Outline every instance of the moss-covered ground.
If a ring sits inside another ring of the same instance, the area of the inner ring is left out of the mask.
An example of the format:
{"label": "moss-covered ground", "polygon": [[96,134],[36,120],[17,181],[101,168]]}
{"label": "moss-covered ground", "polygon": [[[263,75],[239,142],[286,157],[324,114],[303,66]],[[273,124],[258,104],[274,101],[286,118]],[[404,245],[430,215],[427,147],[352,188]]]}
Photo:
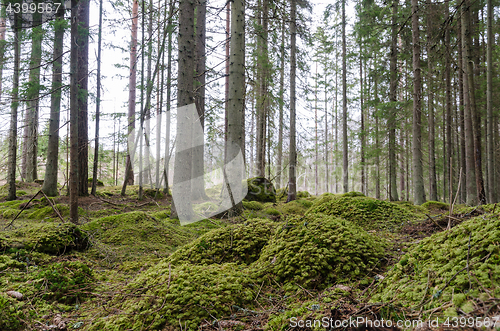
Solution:
{"label": "moss-covered ground", "polygon": [[[0,330],[50,330],[65,322],[67,330],[290,330],[291,319],[309,321],[311,325],[304,330],[327,330],[314,322],[325,318],[335,320],[357,317],[401,319],[467,318],[499,315],[500,290],[500,209],[493,205],[474,207],[455,205],[449,218],[450,206],[437,201],[415,207],[411,202],[388,202],[366,197],[358,192],[312,196],[307,191],[300,192],[296,201],[285,203],[287,191],[277,190],[276,201],[244,201],[242,215],[231,219],[207,219],[184,226],[170,218],[170,198],[151,190],[139,201],[137,186],[130,186],[125,197],[120,196],[120,187],[98,187],[97,197],[80,198],[80,225],[68,223],[68,197],[63,195],[49,200],[39,197],[27,203],[40,188],[38,184],[19,183],[20,199],[7,202],[0,187]],[[214,210],[213,201],[204,201],[195,206],[200,213]],[[207,196],[217,196],[216,189]]]}

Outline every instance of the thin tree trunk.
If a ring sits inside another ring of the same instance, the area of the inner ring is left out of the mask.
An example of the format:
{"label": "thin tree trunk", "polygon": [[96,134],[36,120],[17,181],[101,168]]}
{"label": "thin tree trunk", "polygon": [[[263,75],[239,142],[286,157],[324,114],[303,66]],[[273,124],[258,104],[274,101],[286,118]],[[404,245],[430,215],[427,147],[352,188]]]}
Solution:
{"label": "thin tree trunk", "polygon": [[428,104],[428,110],[429,116],[428,120],[429,132],[429,193],[430,200],[434,201],[438,201],[437,194],[436,166],[435,149],[435,122],[434,113],[433,70],[433,62],[432,64],[433,53],[432,49],[434,41],[432,35],[434,27],[433,26],[433,10],[435,7],[430,0],[427,4],[427,62],[428,68],[427,72]]}
{"label": "thin tree trunk", "polygon": [[[359,69],[360,71],[360,98],[361,126],[360,128],[361,132],[360,136],[361,144],[361,153],[360,157],[361,169],[361,189],[362,193],[366,195],[366,191],[365,187],[366,183],[365,174],[365,152],[366,146],[365,138],[366,140],[365,129],[365,122],[364,105],[363,76],[363,71],[362,48],[362,42],[361,40],[360,49]],[[326,97],[326,92],[325,95]]]}
{"label": "thin tree trunk", "polygon": [[487,78],[487,139],[488,137],[487,146],[487,150],[488,188],[488,202],[493,203],[497,202],[497,193],[495,189],[495,156],[493,140],[494,140],[493,124],[494,123],[492,92],[493,85],[492,81],[493,73],[492,50],[494,46],[493,35],[493,7],[492,0],[487,0]]}
{"label": "thin tree trunk", "polygon": [[103,12],[102,3],[103,0],[100,0],[99,5],[99,19],[98,42],[97,67],[97,83],[96,90],[97,88],[96,103],[96,121],[95,144],[94,156],[93,171],[93,178],[92,183],[91,194],[95,196],[96,194],[97,179],[98,175],[97,172],[98,168],[99,156],[99,123],[100,119],[101,83],[101,54],[102,32],[102,10]]}
{"label": "thin tree trunk", "polygon": [[9,137],[8,164],[7,178],[8,188],[8,193],[6,199],[7,201],[16,200],[16,185],[15,181],[16,177],[16,170],[17,138],[17,121],[19,98],[18,90],[19,86],[20,58],[20,48],[19,33],[21,24],[19,15],[14,14],[14,37],[13,41],[14,55],[14,68],[11,98],[12,98],[11,105],[11,117]]}
{"label": "thin tree trunk", "polygon": [[375,71],[374,84],[374,95],[375,105],[374,109],[375,125],[375,146],[376,152],[375,161],[376,165],[375,188],[375,193],[376,199],[381,199],[380,184],[380,152],[379,129],[379,122],[378,105],[379,101],[378,92],[378,77]]}
{"label": "thin tree trunk", "polygon": [[283,19],[281,29],[281,35],[280,58],[280,70],[279,93],[279,116],[278,131],[277,159],[278,157],[277,164],[276,189],[281,188],[282,183],[281,182],[282,163],[283,151],[283,124],[284,94],[284,88],[285,52],[285,21]]}
{"label": "thin tree trunk", "polygon": [[396,145],[396,117],[397,111],[396,107],[397,97],[398,73],[397,66],[397,34],[398,30],[397,21],[397,16],[399,0],[394,0],[392,7],[392,21],[391,42],[390,65],[390,102],[393,104],[390,109],[387,123],[389,134],[389,197],[390,201],[395,201],[399,200],[397,189],[397,176]]}
{"label": "thin tree trunk", "polygon": [[[464,77],[463,55],[462,54],[463,50],[462,29],[462,20],[458,18],[457,27],[457,36],[459,48],[458,63],[458,77],[459,105],[460,129],[460,154],[461,156],[460,161],[460,165],[463,172],[467,171],[466,160],[466,153],[465,130],[465,98]],[[464,176],[462,178],[462,183],[460,189],[461,202],[465,203],[467,199],[467,186],[468,176],[464,172]]]}
{"label": "thin tree trunk", "polygon": [[347,137],[348,139],[347,124],[347,70],[346,35],[346,27],[345,4],[345,0],[342,0],[342,75],[343,97],[343,116],[342,120],[343,128],[343,187],[344,194],[348,192],[348,144]]}
{"label": "thin tree trunk", "polygon": [[[450,165],[446,162],[451,162],[452,154],[452,136],[451,132],[452,124],[452,105],[451,84],[451,80],[450,39],[450,27],[446,27],[445,30],[445,77],[445,88],[446,92],[445,101],[446,123],[446,142],[445,144],[446,148],[444,167],[445,171],[444,172],[445,179],[444,184],[444,198],[448,197],[447,188],[448,186],[452,188],[453,184],[452,182],[447,185],[446,178],[453,178],[453,173],[448,173]],[[448,1],[445,5],[445,20],[449,20],[449,4]]]}
{"label": "thin tree trunk", "polygon": [[421,129],[421,79],[420,52],[419,23],[418,18],[418,0],[412,0],[412,29],[413,51],[413,78],[414,82],[413,97],[413,163],[414,197],[414,203],[417,205],[421,205],[426,201],[423,176],[422,155],[422,145],[421,138],[422,134]]}
{"label": "thin tree trunk", "polygon": [[48,196],[58,196],[57,182],[59,146],[59,133],[60,111],[61,95],[63,56],[63,47],[65,27],[64,14],[62,7],[60,9],[56,15],[56,19],[54,23],[54,44],[53,57],[52,78],[51,109],[49,124],[49,132],[46,169],[42,190]]}
{"label": "thin tree trunk", "polygon": [[170,196],[169,185],[169,179],[170,147],[170,124],[171,96],[172,66],[172,36],[174,28],[173,22],[174,4],[174,0],[169,0],[169,13],[167,31],[168,38],[167,49],[167,81],[166,110],[166,132],[165,155],[165,165],[164,169],[165,183],[164,193]]}
{"label": "thin tree trunk", "polygon": [[315,92],[315,102],[314,106],[315,122],[315,164],[314,168],[315,172],[315,194],[317,197],[318,193],[319,180],[318,171],[319,154],[318,145],[318,126],[317,99],[318,77],[317,64],[317,60],[316,62],[315,89],[314,94]]}
{"label": "thin tree trunk", "polygon": [[5,53],[6,45],[7,43],[5,39],[6,27],[6,10],[5,6],[1,6],[0,9],[0,103],[2,99],[3,90],[2,85],[3,72],[5,60]]}
{"label": "thin tree trunk", "polygon": [[79,27],[78,14],[78,0],[71,0],[71,42],[70,65],[70,151],[70,160],[69,183],[70,207],[70,218],[73,223],[78,224],[78,188],[79,184],[78,157],[78,136],[79,132],[78,127],[79,118],[78,109],[78,102],[79,94],[78,79],[79,59],[78,55],[79,51],[78,34]]}
{"label": "thin tree trunk", "polygon": [[296,86],[296,0],[291,0],[290,29],[291,36],[290,49],[290,150],[289,173],[289,187],[287,201],[288,202],[296,200],[296,172],[297,162],[296,139],[296,90],[295,92]]}

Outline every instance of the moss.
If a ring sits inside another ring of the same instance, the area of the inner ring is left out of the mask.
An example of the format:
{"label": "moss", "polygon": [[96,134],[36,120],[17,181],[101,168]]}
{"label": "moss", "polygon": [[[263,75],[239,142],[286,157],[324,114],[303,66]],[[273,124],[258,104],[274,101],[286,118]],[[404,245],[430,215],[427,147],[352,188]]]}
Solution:
{"label": "moss", "polygon": [[367,197],[342,197],[338,198],[329,196],[323,198],[323,202],[319,204],[315,204],[309,209],[308,214],[314,214],[323,213],[329,215],[341,217],[366,228],[382,228],[396,225],[408,220],[412,219],[413,215],[407,210],[396,204]]}
{"label": "moss", "polygon": [[201,266],[197,265],[181,265],[174,268],[169,268],[169,264],[166,260],[151,268],[137,277],[129,287],[127,291],[131,296],[126,293],[116,297],[111,304],[114,309],[118,309],[124,314],[116,315],[109,315],[105,312],[90,328],[90,330],[122,330],[131,329],[136,330],[148,328],[154,330],[164,329],[165,325],[168,329],[177,329],[181,324],[185,330],[196,330],[203,321],[211,321],[238,311],[238,307],[248,307],[255,295],[253,291],[257,286],[253,282],[247,271],[237,264],[229,264]]}
{"label": "moss", "polygon": [[278,216],[281,215],[281,212],[274,208],[268,208],[264,210],[264,213],[270,215],[274,216]]}
{"label": "moss", "polygon": [[424,207],[421,205],[415,205],[411,202],[407,201],[393,201],[395,202],[390,202],[396,204],[402,207],[417,217],[426,217],[424,213],[428,213],[428,209]]}
{"label": "moss", "polygon": [[154,199],[163,199],[164,197],[163,191],[162,190],[150,189],[144,189],[143,192],[143,196],[146,197]]}
{"label": "moss", "polygon": [[48,223],[30,223],[20,229],[8,231],[9,237],[5,244],[9,247],[23,248],[49,254],[62,254],[74,250],[81,250],[88,247],[88,239],[86,235],[80,231],[78,227],[73,224],[63,223],[65,224],[50,222]]}
{"label": "moss", "polygon": [[261,210],[265,207],[260,202],[256,201],[243,201],[243,206],[245,209],[252,210]]}
{"label": "moss", "polygon": [[203,215],[210,215],[210,214],[218,211],[219,209],[219,205],[213,202],[209,201],[198,204],[194,204],[193,206],[193,210],[197,213]]}
{"label": "moss", "polygon": [[296,203],[307,209],[311,207],[313,204],[313,202],[309,200],[303,199],[299,199],[294,201],[296,202]]}
{"label": "moss", "polygon": [[304,198],[311,197],[311,194],[307,191],[298,191],[297,194],[297,198]]}
{"label": "moss", "polygon": [[23,269],[25,268],[25,264],[10,257],[6,255],[0,255],[0,271],[3,271],[9,269]]}
{"label": "moss", "polygon": [[[96,185],[98,187],[103,187],[104,185],[103,181],[102,181],[98,179],[97,178]],[[91,187],[92,186],[93,178],[88,178],[88,187]]]}
{"label": "moss", "polygon": [[145,253],[150,253],[156,251],[164,254],[187,242],[193,238],[192,234],[181,227],[170,222],[152,217],[143,212],[136,211],[127,213],[104,217],[85,224],[81,228],[89,233],[96,240],[98,245],[103,243],[110,250],[120,257],[126,257],[137,258]]}
{"label": "moss", "polygon": [[267,179],[263,177],[255,177],[247,180],[248,192],[244,199],[249,201],[270,202],[276,202],[276,193],[273,184]]}
{"label": "moss", "polygon": [[[424,300],[434,299],[428,304],[435,306],[450,301],[453,293],[453,302],[458,309],[468,297],[479,297],[485,288],[494,289],[500,287],[500,218],[496,216],[489,218],[480,216],[466,221],[448,231],[437,233],[410,247],[408,251],[401,259],[407,263],[397,263],[394,268],[389,271],[372,300],[387,302],[395,299],[399,303],[407,306],[414,307]],[[465,268],[469,259],[470,273],[475,276],[470,279],[472,287],[470,292],[468,274]],[[468,253],[469,235],[471,248],[469,258],[467,258]],[[449,286],[444,287],[449,281]],[[488,260],[484,259],[489,255]]]}
{"label": "moss", "polygon": [[365,197],[365,195],[363,193],[355,191],[353,191],[345,193],[341,196],[348,197]]}
{"label": "moss", "polygon": [[33,285],[38,292],[43,292],[42,299],[49,301],[55,300],[61,303],[69,304],[81,301],[86,294],[91,291],[94,278],[91,269],[85,264],[79,261],[66,261],[52,264],[39,271],[34,277]]}
{"label": "moss", "polygon": [[263,219],[253,219],[243,224],[237,224],[212,230],[190,243],[182,247],[171,255],[167,260],[175,265],[187,262],[194,264],[206,265],[216,263],[218,264],[231,262],[248,264],[256,261],[259,257],[262,248],[267,242],[274,230],[274,226],[271,221]]}
{"label": "moss", "polygon": [[428,201],[421,205],[431,211],[436,210],[447,210],[449,209],[449,205],[450,204],[441,202],[435,201]]}
{"label": "moss", "polygon": [[17,190],[16,193],[17,196],[23,196],[27,195],[27,192],[23,190]]}
{"label": "moss", "polygon": [[24,324],[23,320],[25,318],[23,313],[17,307],[17,305],[14,299],[5,298],[2,293],[0,296],[0,330],[11,331],[20,330]]}
{"label": "moss", "polygon": [[263,249],[260,258],[255,264],[261,277],[266,278],[270,277],[280,282],[285,282],[293,286],[296,283],[309,288],[326,286],[330,283],[346,278],[355,278],[365,273],[377,263],[379,258],[383,256],[384,252],[385,242],[372,236],[351,222],[325,215],[310,215],[302,218],[291,218],[280,228]]}
{"label": "moss", "polygon": [[304,215],[307,209],[307,208],[304,207],[304,205],[296,201],[291,201],[281,206],[281,210],[283,214],[298,215]]}
{"label": "moss", "polygon": [[[57,215],[52,206],[40,207],[42,205],[36,205],[35,208],[36,208],[33,212],[26,213],[25,218],[30,219],[35,219],[40,220],[49,217],[57,217]],[[55,207],[63,217],[65,217],[69,216],[69,206],[64,204],[59,204],[55,205]],[[83,214],[84,212],[82,208],[79,208],[79,214]]]}

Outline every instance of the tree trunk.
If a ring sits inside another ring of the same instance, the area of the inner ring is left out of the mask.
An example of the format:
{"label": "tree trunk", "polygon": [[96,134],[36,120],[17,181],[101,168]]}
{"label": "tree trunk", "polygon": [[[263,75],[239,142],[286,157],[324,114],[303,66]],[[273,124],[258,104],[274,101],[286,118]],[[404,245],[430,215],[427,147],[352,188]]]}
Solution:
{"label": "tree trunk", "polygon": [[427,62],[428,68],[427,72],[428,104],[428,109],[429,117],[428,119],[429,133],[429,194],[430,200],[434,201],[438,201],[437,194],[436,165],[435,150],[435,123],[434,112],[433,71],[433,65],[432,61],[433,57],[433,51],[432,49],[434,40],[433,39],[432,34],[434,30],[433,23],[433,16],[432,14],[435,7],[430,0],[427,4]]}
{"label": "tree trunk", "polygon": [[374,108],[375,126],[375,146],[376,152],[375,161],[376,165],[375,188],[375,193],[376,199],[381,199],[380,184],[380,157],[379,126],[379,122],[378,105],[379,101],[378,92],[378,79],[377,72],[375,72],[374,83],[374,96],[375,104]]}
{"label": "tree trunk", "polygon": [[61,6],[56,16],[56,20],[54,26],[55,31],[54,36],[53,64],[52,73],[51,113],[49,123],[49,132],[47,156],[46,170],[42,189],[45,194],[52,197],[58,195],[57,181],[58,167],[59,143],[59,132],[60,112],[62,77],[63,55],[64,30],[65,30],[64,12]]}
{"label": "tree trunk", "polygon": [[[361,153],[360,157],[361,169],[361,192],[366,195],[366,191],[365,187],[366,183],[365,172],[365,151],[366,147],[365,136],[365,121],[364,106],[363,77],[363,71],[362,48],[362,42],[361,40],[360,49],[359,67],[360,77],[360,98],[361,126],[360,128],[361,132],[360,137],[361,149],[360,153]],[[326,92],[325,95],[326,97]]]}
{"label": "tree trunk", "polygon": [[348,192],[348,147],[347,116],[347,70],[346,35],[346,27],[345,4],[345,0],[342,0],[342,75],[343,97],[343,115],[342,119],[343,129],[343,187],[344,194]]}
{"label": "tree trunk", "polygon": [[269,72],[268,47],[268,10],[269,0],[262,0],[261,21],[259,28],[258,41],[259,57],[258,57],[259,96],[257,100],[257,170],[259,176],[265,176],[265,168],[266,164],[265,160],[266,144],[267,120],[269,104],[268,97]]}
{"label": "tree trunk", "polygon": [[26,181],[31,182],[37,179],[38,134],[39,118],[39,104],[40,80],[40,68],[42,57],[42,41],[44,33],[41,23],[41,14],[36,12],[33,16],[32,41],[31,57],[30,58],[29,85],[27,93],[27,99],[28,99],[26,112],[28,121],[26,147]]}
{"label": "tree trunk", "polygon": [[170,148],[170,112],[171,108],[172,70],[172,36],[174,28],[173,22],[174,4],[174,0],[169,0],[169,11],[167,31],[168,36],[167,51],[167,84],[166,107],[166,134],[165,157],[165,164],[164,171],[165,181],[164,194],[170,195],[169,187],[169,183],[168,176],[169,178]]}
{"label": "tree trunk", "polygon": [[78,45],[78,69],[77,73],[78,81],[78,112],[79,116],[78,123],[78,170],[79,174],[78,178],[79,182],[78,190],[80,196],[88,196],[88,52],[89,30],[89,0],[79,0],[78,5],[78,24],[79,24],[77,41]]}
{"label": "tree trunk", "polygon": [[458,86],[459,102],[458,109],[459,107],[460,127],[460,166],[464,175],[462,179],[460,190],[461,202],[465,203],[467,199],[467,183],[468,177],[466,173],[465,174],[467,168],[466,161],[466,153],[465,130],[465,103],[464,96],[465,98],[464,78],[463,80],[465,69],[464,71],[462,50],[463,46],[462,33],[462,20],[458,18],[457,27],[457,36],[459,48],[458,61]]}
{"label": "tree trunk", "polygon": [[280,70],[279,93],[279,116],[278,131],[277,159],[277,166],[276,187],[277,189],[281,188],[282,156],[283,158],[283,124],[284,94],[284,86],[285,54],[285,21],[283,19],[281,29],[281,35],[280,58]]}
{"label": "tree trunk", "polygon": [[422,134],[421,129],[421,77],[420,54],[420,46],[418,14],[418,0],[412,0],[412,29],[413,51],[413,81],[414,85],[413,94],[413,146],[413,171],[414,193],[414,202],[417,206],[423,204],[426,200],[425,195],[423,175],[421,138]]}
{"label": "tree trunk", "polygon": [[3,93],[2,85],[3,71],[5,59],[5,53],[6,45],[7,43],[5,39],[6,27],[6,11],[5,6],[1,6],[0,11],[0,103],[2,99],[2,91]]}
{"label": "tree trunk", "polygon": [[21,16],[14,14],[14,37],[13,41],[14,55],[14,68],[11,98],[12,98],[11,105],[11,117],[9,137],[8,162],[8,170],[7,174],[8,192],[6,199],[7,201],[16,200],[16,185],[15,181],[16,177],[16,167],[17,159],[16,161],[17,147],[17,120],[19,99],[18,95],[19,83],[20,59],[20,48],[19,33],[21,26]]}
{"label": "tree trunk", "polygon": [[228,112],[228,133],[227,160],[232,162],[228,164],[225,172],[228,177],[228,182],[231,183],[231,196],[232,206],[230,216],[240,215],[243,210],[241,200],[243,200],[241,183],[244,177],[244,161],[243,157],[236,157],[244,150],[243,137],[245,97],[245,4],[244,0],[234,0],[231,7],[231,33],[230,62]]}
{"label": "tree trunk", "polygon": [[179,25],[178,48],[178,67],[177,118],[177,127],[176,150],[174,169],[174,192],[180,199],[172,199],[172,208],[171,217],[186,220],[190,220],[193,214],[192,207],[190,203],[192,195],[190,182],[192,171],[192,124],[193,120],[190,116],[194,105],[193,74],[195,51],[194,19],[195,5],[194,0],[181,0],[179,3]]}
{"label": "tree trunk", "polygon": [[288,202],[296,200],[296,172],[297,162],[296,139],[296,62],[296,0],[291,0],[290,27],[291,38],[290,47],[290,150],[289,173],[289,187],[287,201]]}
{"label": "tree trunk", "polygon": [[493,126],[494,122],[493,111],[492,90],[493,86],[492,81],[493,73],[492,50],[494,46],[493,33],[493,7],[492,0],[487,0],[487,78],[487,135],[488,139],[487,144],[487,149],[488,189],[488,202],[493,203],[497,202],[497,193],[495,189],[495,155],[493,142],[494,138]]}
{"label": "tree trunk", "polygon": [[319,154],[318,141],[318,120],[317,95],[318,81],[317,60],[315,66],[316,66],[315,85],[315,102],[314,107],[315,121],[314,119],[315,127],[315,160],[314,164],[315,184],[315,194],[317,197],[318,193],[319,180],[318,171]]}
{"label": "tree trunk", "polygon": [[[444,185],[444,198],[448,197],[447,190],[448,186],[453,189],[453,183],[451,182],[447,186],[446,179],[453,178],[453,173],[448,172],[450,167],[452,155],[452,116],[452,109],[451,80],[450,39],[450,27],[446,27],[445,30],[445,78],[445,99],[446,125],[446,142],[445,144],[446,148],[444,167],[444,174],[445,178]],[[449,20],[449,4],[448,1],[445,5],[445,19]],[[449,192],[450,198],[450,203],[452,203],[452,191]]]}
{"label": "tree trunk", "polygon": [[392,104],[389,111],[389,115],[387,123],[389,134],[389,197],[390,201],[395,201],[399,200],[397,189],[397,176],[396,145],[396,131],[397,99],[398,72],[397,69],[397,34],[398,30],[397,21],[397,16],[399,0],[393,0],[392,17],[391,45],[390,62],[390,100]]}
{"label": "tree trunk", "polygon": [[96,90],[97,88],[96,103],[96,121],[95,144],[94,156],[93,169],[93,178],[92,183],[91,194],[95,196],[96,194],[97,179],[98,175],[99,150],[99,124],[100,118],[101,78],[101,54],[102,32],[102,0],[100,0],[99,5],[99,19],[98,42],[97,67],[97,83]]}
{"label": "tree trunk", "polygon": [[78,56],[80,44],[78,42],[79,33],[78,32],[79,29],[78,0],[71,0],[71,42],[70,65],[70,159],[69,184],[70,206],[70,219],[73,223],[78,224],[78,197],[79,193],[78,188],[79,184],[78,157],[78,144],[79,140],[78,138],[79,132],[78,128],[79,116],[78,108],[79,98],[78,75],[79,63],[79,56]]}

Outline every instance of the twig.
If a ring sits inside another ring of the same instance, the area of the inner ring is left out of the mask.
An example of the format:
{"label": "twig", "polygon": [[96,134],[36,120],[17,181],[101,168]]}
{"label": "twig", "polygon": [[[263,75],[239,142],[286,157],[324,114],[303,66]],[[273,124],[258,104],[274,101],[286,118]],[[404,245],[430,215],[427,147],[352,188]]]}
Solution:
{"label": "twig", "polygon": [[96,198],[101,201],[115,206],[122,207],[123,205],[124,204],[119,204],[109,201],[103,199],[97,196],[93,196]]}
{"label": "twig", "polygon": [[3,230],[5,230],[11,226],[17,218],[28,206],[31,202],[33,200],[38,196],[38,194],[42,192],[42,190],[39,190],[28,202],[18,213],[14,218]]}
{"label": "twig", "polygon": [[442,229],[440,230],[446,230],[438,224],[430,215],[426,214],[425,214],[428,218],[430,220],[437,226],[440,228]]}
{"label": "twig", "polygon": [[62,222],[66,222],[65,221],[62,216],[59,212],[55,206],[55,205],[52,204],[52,202],[42,190],[40,190],[40,191],[47,200],[54,211],[61,220]]}

